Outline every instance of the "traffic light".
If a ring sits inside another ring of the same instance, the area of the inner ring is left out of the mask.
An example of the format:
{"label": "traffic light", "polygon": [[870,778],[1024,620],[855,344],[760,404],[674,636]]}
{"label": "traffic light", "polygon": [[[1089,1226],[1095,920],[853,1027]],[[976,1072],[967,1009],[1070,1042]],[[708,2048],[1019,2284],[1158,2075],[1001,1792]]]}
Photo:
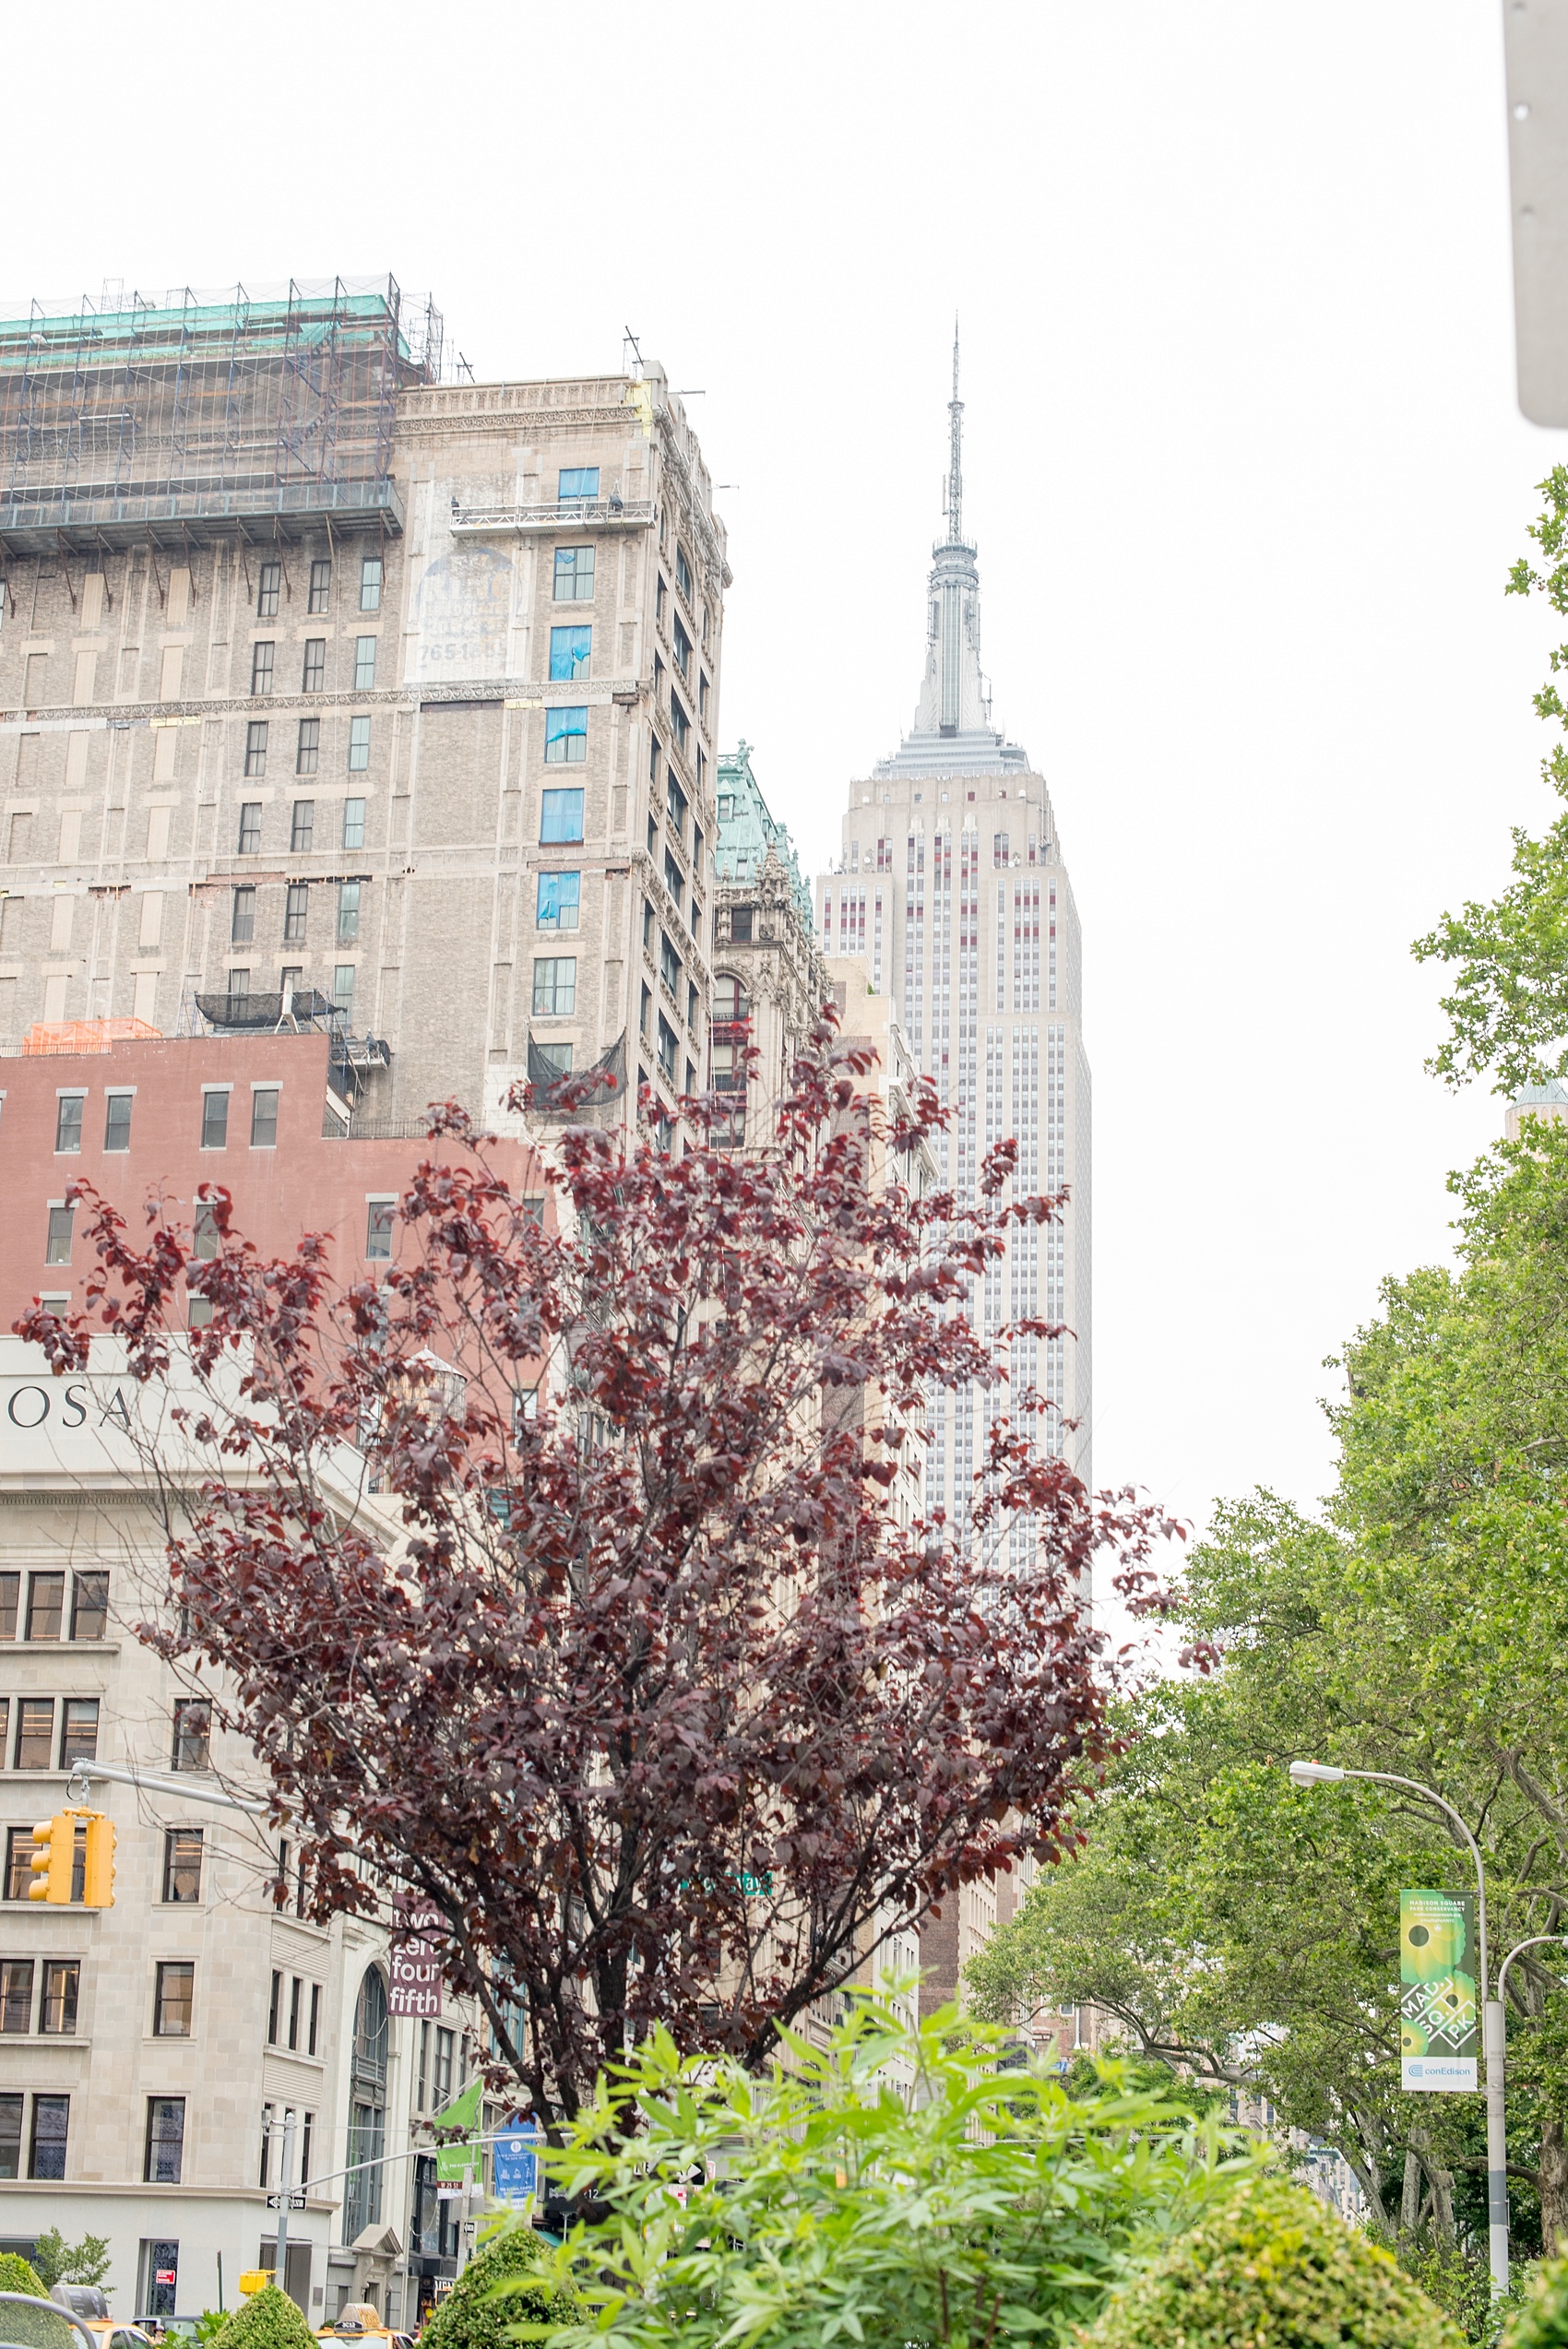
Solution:
{"label": "traffic light", "polygon": [[115,1831],[113,1821],[104,1814],[89,1812],[81,1815],[86,1817],[85,1857],[83,1904],[89,1908],[106,1908],[113,1906]]}
{"label": "traffic light", "polygon": [[29,1899],[57,1904],[69,1904],[74,1860],[76,1818],[73,1813],[65,1812],[36,1823],[32,1832],[34,1847],[30,1864],[33,1879],[29,1890]]}

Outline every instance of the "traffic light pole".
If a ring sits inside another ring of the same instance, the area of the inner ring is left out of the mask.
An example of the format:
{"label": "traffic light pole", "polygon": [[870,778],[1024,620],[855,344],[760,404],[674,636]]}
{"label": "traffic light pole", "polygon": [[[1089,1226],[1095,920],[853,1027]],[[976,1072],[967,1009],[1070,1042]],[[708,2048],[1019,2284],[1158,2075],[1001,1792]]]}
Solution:
{"label": "traffic light pole", "polygon": [[234,1796],[221,1789],[198,1785],[184,1775],[170,1777],[93,1762],[72,1763],[66,1798],[74,1798],[78,1784],[82,1790],[79,1800],[89,1801],[92,1780],[97,1779],[178,1798],[182,1803],[193,1801],[259,1817],[267,1815],[271,1809],[269,1802]]}
{"label": "traffic light pole", "polygon": [[277,2236],[274,2283],[279,2290],[286,2290],[287,2231],[291,2200],[291,2180],[295,2128],[295,2116],[292,2108],[287,2108],[283,2119]]}

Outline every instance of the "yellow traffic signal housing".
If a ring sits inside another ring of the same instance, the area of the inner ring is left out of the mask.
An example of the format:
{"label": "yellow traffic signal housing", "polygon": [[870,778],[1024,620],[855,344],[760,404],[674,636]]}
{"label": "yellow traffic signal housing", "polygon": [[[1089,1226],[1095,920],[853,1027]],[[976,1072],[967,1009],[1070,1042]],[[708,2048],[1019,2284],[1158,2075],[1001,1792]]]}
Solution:
{"label": "yellow traffic signal housing", "polygon": [[29,1888],[29,1899],[62,1905],[70,1902],[74,1858],[76,1821],[74,1813],[65,1812],[36,1823],[32,1831],[34,1848],[30,1863],[33,1880]]}
{"label": "yellow traffic signal housing", "polygon": [[113,1906],[115,1831],[113,1821],[101,1813],[88,1812],[77,1815],[86,1818],[85,1857],[83,1904],[90,1908],[106,1908]]}

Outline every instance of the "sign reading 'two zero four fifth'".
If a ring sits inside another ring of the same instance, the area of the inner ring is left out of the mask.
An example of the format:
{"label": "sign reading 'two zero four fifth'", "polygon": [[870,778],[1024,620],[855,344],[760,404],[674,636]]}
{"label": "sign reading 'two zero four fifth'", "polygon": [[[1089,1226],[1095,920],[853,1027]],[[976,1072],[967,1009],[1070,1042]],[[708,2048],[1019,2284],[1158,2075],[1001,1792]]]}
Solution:
{"label": "sign reading 'two zero four fifth'", "polygon": [[1401,2087],[1417,2092],[1474,2092],[1478,2084],[1478,2023],[1475,1895],[1454,1895],[1427,1889],[1400,1892],[1401,2013]]}

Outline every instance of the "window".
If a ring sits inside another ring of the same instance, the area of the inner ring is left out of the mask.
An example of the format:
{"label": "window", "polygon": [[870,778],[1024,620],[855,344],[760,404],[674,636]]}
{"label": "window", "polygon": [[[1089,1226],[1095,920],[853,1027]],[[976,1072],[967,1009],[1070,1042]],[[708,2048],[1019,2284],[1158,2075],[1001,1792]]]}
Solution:
{"label": "window", "polygon": [[675,1032],[661,1011],[658,1019],[658,1055],[661,1071],[672,1087],[676,1081],[678,1043]]}
{"label": "window", "polygon": [[438,2027],[435,2034],[435,2051],[434,2071],[434,2109],[441,2110],[451,2099],[453,2094],[455,2034],[451,2029]]}
{"label": "window", "polygon": [[598,499],[600,492],[600,469],[597,466],[560,469],[558,475],[558,501]]}
{"label": "window", "polygon": [[179,2183],[182,2176],[185,2107],[184,2097],[152,2097],[148,2100],[144,2178],[148,2182]]}
{"label": "window", "polygon": [[291,853],[309,853],[313,848],[315,804],[314,800],[297,800],[292,803],[290,847]]}
{"label": "window", "polygon": [[[301,985],[303,979],[303,967],[296,966],[284,966],[280,972],[280,989],[282,1006],[285,1011],[291,1011],[294,992]],[[308,993],[314,991],[302,989],[302,992]]]}
{"label": "window", "polygon": [[30,1574],[25,1635],[28,1640],[56,1641],[60,1638],[64,1608],[64,1572],[41,1572]]}
{"label": "window", "polygon": [[754,908],[734,908],[731,909],[730,923],[730,935],[732,943],[751,943],[753,935],[753,922]]}
{"label": "window", "polygon": [[329,607],[331,575],[331,563],[329,559],[315,559],[310,566],[307,611],[310,615],[315,615],[326,612]]}
{"label": "window", "polygon": [[380,555],[362,557],[360,594],[360,609],[363,611],[374,611],[380,610],[383,586],[384,561]]}
{"label": "window", "polygon": [[691,569],[683,550],[678,540],[675,554],[675,572],[677,587],[689,606],[693,599],[693,585]]}
{"label": "window", "polygon": [[692,860],[695,878],[701,879],[703,866],[704,836],[700,826],[694,825],[692,847]]}
{"label": "window", "polygon": [[301,1977],[293,1976],[291,1983],[287,2045],[291,2050],[297,2051],[299,2046],[303,2000],[304,1985]]}
{"label": "window", "polygon": [[348,768],[351,773],[368,770],[371,735],[371,718],[367,715],[351,718],[350,722]]}
{"label": "window", "polygon": [[550,634],[550,659],[549,675],[552,682],[571,682],[588,673],[591,647],[591,627],[586,624],[569,624],[552,627]]}
{"label": "window", "polygon": [[[140,2246],[138,2292],[134,2305],[141,2310],[145,2318],[167,2319],[174,2315],[178,2293],[178,2241],[143,2239]],[[130,2349],[130,2343],[120,2343],[120,2349]]]}
{"label": "window", "polygon": [[280,1971],[273,1970],[270,1976],[269,2006],[267,2037],[268,2045],[278,2045],[282,2009],[284,1976]]}
{"label": "window", "polygon": [[733,794],[720,793],[718,798],[717,806],[717,813],[720,823],[732,820],[735,814],[735,800]]}
{"label": "window", "polygon": [[679,866],[671,851],[666,848],[664,858],[664,876],[666,884],[678,908],[683,904],[684,881]]}
{"label": "window", "polygon": [[[317,2054],[322,1997],[322,1986],[318,1983],[311,1983],[310,1991],[308,2030],[306,2053],[314,2057]],[[310,2116],[306,2115],[307,2148]],[[306,2174],[302,2165],[302,2178]]]}
{"label": "window", "polygon": [[586,706],[556,706],[546,711],[545,759],[547,763],[582,763],[586,758],[588,712]]}
{"label": "window", "polygon": [[667,583],[660,573],[656,577],[656,620],[660,625],[664,623],[668,596]]}
{"label": "window", "polygon": [[256,1086],[252,1093],[252,1116],[250,1144],[252,1148],[271,1148],[276,1147],[279,1091],[278,1086]]}
{"label": "window", "polygon": [[80,1965],[78,1961],[45,1960],[42,1966],[42,1985],[37,2029],[42,2035],[75,2036],[77,2027]]}
{"label": "window", "polygon": [[191,2035],[194,1990],[194,1964],[190,1962],[160,1962],[156,1965],[153,2035],[170,2037],[187,2037]]}
{"label": "window", "polygon": [[259,854],[261,848],[262,806],[260,802],[243,802],[240,809],[238,854]]}
{"label": "window", "polygon": [[546,789],[541,795],[540,829],[540,845],[579,843],[584,838],[584,789]]}
{"label": "window", "polygon": [[[237,886],[232,893],[231,929],[231,943],[253,943],[255,935],[255,912],[256,890],[254,884]],[[229,992],[235,992],[231,981]]]}
{"label": "window", "polygon": [[666,778],[666,802],[670,825],[678,840],[683,837],[684,820],[688,804],[686,797],[673,771],[669,770]]}
{"label": "window", "polygon": [[645,898],[643,906],[643,934],[642,941],[645,953],[651,956],[655,925],[655,917],[652,905]]}
{"label": "window", "polygon": [[[27,2035],[31,2029],[32,1998],[34,1965],[31,1960],[0,1961],[0,2033],[7,2035]],[[1,2174],[15,2177],[15,2169]]]}
{"label": "window", "polygon": [[95,1570],[77,1572],[74,1582],[71,1637],[73,1641],[99,1641],[106,1636],[109,1579],[107,1572]]}
{"label": "window", "polygon": [[539,873],[536,919],[537,927],[576,931],[579,924],[580,896],[580,872],[555,872]]}
{"label": "window", "polygon": [[165,1832],[161,1899],[167,1904],[196,1904],[200,1902],[203,1853],[203,1830],[176,1828]]}
{"label": "window", "polygon": [[82,1145],[82,1130],[85,1107],[85,1093],[61,1094],[57,1098],[56,1137],[54,1146],[56,1153],[78,1153]]}
{"label": "window", "polygon": [[172,1766],[172,1771],[207,1771],[209,1767],[211,1712],[208,1701],[196,1699],[180,1699],[174,1702]]}
{"label": "window", "polygon": [[265,775],[268,726],[268,721],[251,721],[247,723],[244,772],[247,777],[259,777]]}
{"label": "window", "polygon": [[274,642],[263,640],[253,645],[251,693],[255,695],[269,694],[273,686],[275,647]]}
{"label": "window", "polygon": [[351,797],[345,800],[343,809],[341,846],[347,849],[357,849],[364,846],[365,831],[365,800],[362,797]]}
{"label": "window", "polygon": [[[651,990],[646,980],[642,982],[639,1017],[639,1033],[645,1039],[647,1036],[652,1001]],[[645,1074],[641,1081],[647,1082]]]}
{"label": "window", "polygon": [[677,746],[683,753],[686,750],[690,729],[688,717],[672,689],[670,697],[670,715]]}
{"label": "window", "polygon": [[100,1714],[100,1699],[65,1699],[59,1764],[62,1769],[67,1769],[77,1761],[91,1762],[96,1760]]}
{"label": "window", "polygon": [[260,569],[256,610],[257,617],[277,617],[279,612],[279,599],[281,578],[281,565],[279,561],[262,563]]}
{"label": "window", "polygon": [[347,2158],[353,2170],[345,2182],[344,2239],[350,2244],[365,2225],[380,2221],[384,2179],[379,2159],[384,2152],[388,2031],[388,2012],[385,1980],[377,1968],[370,1967],[362,1980],[357,2000],[350,2053],[350,2115]]}
{"label": "window", "polygon": [[53,1720],[54,1703],[52,1698],[23,1697],[18,1701],[18,1720],[13,1765],[19,1771],[49,1771],[53,1765]]}
{"label": "window", "polygon": [[214,1261],[219,1253],[219,1229],[213,1206],[208,1200],[199,1200],[193,1210],[193,1255],[198,1261]]}
{"label": "window", "polygon": [[660,968],[661,978],[674,998],[678,1001],[683,967],[679,952],[667,933],[660,931]]}
{"label": "window", "polygon": [[48,1211],[45,1261],[47,1264],[69,1265],[71,1260],[71,1252],[74,1208],[66,1204],[50,1204]]}
{"label": "window", "polygon": [[107,1095],[103,1148],[107,1152],[124,1152],[129,1149],[134,1095],[129,1092],[114,1092]]}
{"label": "window", "polygon": [[227,995],[231,1000],[243,999],[250,991],[251,973],[249,967],[234,967],[230,969],[226,976]]}
{"label": "window", "polygon": [[576,957],[536,958],[533,967],[532,1010],[538,1015],[568,1016],[575,1014]]}
{"label": "window", "polygon": [[710,688],[708,679],[706,673],[699,670],[698,679],[698,699],[699,716],[706,720],[707,714],[707,706]]}
{"label": "window", "polygon": [[302,691],[307,693],[320,693],[326,689],[326,677],[327,643],[325,639],[307,639],[304,644],[302,681]]}
{"label": "window", "polygon": [[683,676],[689,678],[692,647],[690,638],[681,620],[677,616],[673,629],[673,647],[676,662]]}
{"label": "window", "polygon": [[594,591],[595,549],[589,546],[559,548],[554,552],[553,600],[584,600],[592,599]]}
{"label": "window", "polygon": [[306,718],[300,720],[296,758],[296,774],[302,776],[314,776],[318,770],[320,718]]}
{"label": "window", "polygon": [[68,2123],[69,2097],[62,2095],[34,2095],[33,2102],[29,2175],[33,2179],[61,2181],[65,2177]]}
{"label": "window", "polygon": [[28,1901],[32,1881],[31,1862],[35,1846],[30,1830],[20,1828],[7,1829],[6,1899]]}
{"label": "window", "polygon": [[20,1574],[12,1571],[0,1573],[0,1638],[15,1639],[18,1629],[20,1586]]}
{"label": "window", "polygon": [[0,2094],[0,2178],[16,2179],[19,2175],[24,2097],[19,2094]]}
{"label": "window", "polygon": [[657,733],[650,730],[648,777],[650,784],[657,785],[661,755],[661,745]]}
{"label": "window", "polygon": [[340,944],[356,942],[359,933],[361,884],[359,881],[344,881],[339,886],[337,916],[337,942]]}
{"label": "window", "polygon": [[333,1006],[341,1015],[346,1026],[352,1021],[356,971],[356,966],[334,966],[332,994]]}
{"label": "window", "polygon": [[226,1147],[229,1094],[227,1089],[206,1089],[203,1094],[203,1110],[200,1146],[205,1149],[222,1149]]}
{"label": "window", "polygon": [[573,1047],[569,1041],[542,1043],[532,1040],[531,1050],[534,1059],[543,1062],[551,1078],[570,1074],[572,1069]]}
{"label": "window", "polygon": [[392,1240],[395,1202],[387,1198],[368,1201],[365,1254],[368,1260],[389,1260],[392,1254]]}
{"label": "window", "polygon": [[377,640],[374,635],[362,635],[356,639],[355,660],[353,685],[356,693],[374,688]]}
{"label": "window", "polygon": [[288,885],[286,895],[283,943],[303,943],[306,940],[309,895],[308,884],[295,883]]}

